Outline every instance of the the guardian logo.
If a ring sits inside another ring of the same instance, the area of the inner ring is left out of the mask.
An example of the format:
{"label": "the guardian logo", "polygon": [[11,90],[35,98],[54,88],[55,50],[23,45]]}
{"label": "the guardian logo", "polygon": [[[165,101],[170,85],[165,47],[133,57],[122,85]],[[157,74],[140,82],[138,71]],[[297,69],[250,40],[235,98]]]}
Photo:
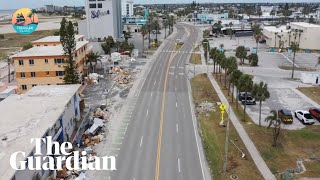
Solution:
{"label": "the guardian logo", "polygon": [[[68,152],[73,148],[71,142],[65,142],[60,145],[58,142],[53,142],[51,136],[44,138],[32,138],[31,143],[35,142],[35,151],[33,156],[26,157],[26,153],[21,151],[16,152],[11,155],[10,160],[10,164],[13,169],[18,170],[23,170],[27,169],[32,170],[63,170],[63,163],[65,163],[66,168],[69,170],[107,170],[111,171],[116,170],[116,158],[113,156],[106,156],[101,158],[99,157],[94,157],[94,162],[88,162],[87,153],[86,151],[79,152],[79,151]],[[42,154],[41,151],[42,142],[46,144],[46,155]],[[17,162],[17,157],[21,156],[27,160]]]}

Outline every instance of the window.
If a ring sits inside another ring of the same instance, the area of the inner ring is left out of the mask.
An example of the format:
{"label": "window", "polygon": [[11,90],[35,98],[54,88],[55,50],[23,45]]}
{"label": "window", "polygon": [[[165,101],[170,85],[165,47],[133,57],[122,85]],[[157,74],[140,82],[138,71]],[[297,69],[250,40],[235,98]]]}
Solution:
{"label": "window", "polygon": [[32,84],[32,87],[38,86],[36,84]]}
{"label": "window", "polygon": [[24,65],[24,61],[23,60],[19,60],[19,65],[22,66]]}
{"label": "window", "polygon": [[64,71],[56,71],[56,76],[64,76]]}
{"label": "window", "polygon": [[91,1],[97,1],[95,0],[88,0]]}
{"label": "window", "polygon": [[50,76],[50,72],[48,71],[46,71],[46,76]]}
{"label": "window", "polygon": [[64,64],[64,59],[54,59],[55,64]]}
{"label": "window", "polygon": [[21,72],[20,74],[21,78],[25,78],[26,77],[25,72]]}
{"label": "window", "polygon": [[102,8],[102,3],[98,3],[98,8]]}
{"label": "window", "polygon": [[96,8],[96,4],[90,4],[89,7],[92,8]]}
{"label": "window", "polygon": [[48,59],[45,59],[45,64],[48,64]]}
{"label": "window", "polygon": [[22,90],[27,90],[27,85],[23,85],[21,86]]}
{"label": "window", "polygon": [[31,72],[31,77],[36,77],[36,73],[35,72]]}
{"label": "window", "polygon": [[32,65],[34,65],[34,60],[29,60],[29,64]]}

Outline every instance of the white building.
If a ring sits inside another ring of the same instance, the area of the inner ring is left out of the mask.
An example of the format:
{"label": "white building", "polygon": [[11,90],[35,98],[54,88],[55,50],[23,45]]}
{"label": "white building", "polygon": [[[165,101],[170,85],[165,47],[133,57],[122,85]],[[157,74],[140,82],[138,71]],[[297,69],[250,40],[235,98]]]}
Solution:
{"label": "white building", "polygon": [[131,0],[123,0],[122,5],[122,16],[129,16],[129,17],[134,15],[133,1]]}
{"label": "white building", "polygon": [[[32,178],[39,174],[42,180],[46,179],[49,175],[50,171],[45,171],[25,170],[15,171],[10,165],[10,156],[15,152],[21,151],[25,152],[26,156],[33,156],[35,144],[30,142],[31,138],[43,138],[51,135],[54,141],[62,143],[70,140],[75,129],[76,125],[76,121],[80,121],[80,115],[78,89],[80,88],[80,85],[56,85],[54,86],[38,86],[33,88],[25,94],[21,95],[12,95],[0,102],[0,114],[1,118],[0,125],[0,177],[4,180],[10,179],[19,180],[27,180],[34,179]],[[17,158],[17,162],[24,161],[27,159],[19,155]],[[41,148],[44,155],[46,154],[46,144],[43,144]]]}
{"label": "white building", "polygon": [[320,7],[319,8],[318,7],[316,11],[317,17],[316,15],[317,19],[317,22],[320,23]]}
{"label": "white building", "polygon": [[121,8],[121,1],[117,0],[85,0],[86,20],[80,21],[79,24],[79,34],[84,34],[87,39],[103,39],[111,36],[116,39],[121,37],[122,32],[123,28],[122,29]]}
{"label": "white building", "polygon": [[300,39],[299,36],[300,33],[297,33],[296,41],[300,44],[299,45],[300,49],[307,50],[320,50],[320,45],[319,41],[320,37],[320,25],[318,25],[302,22],[294,22],[286,26],[277,27],[273,26],[267,26],[263,27],[263,33],[265,37],[266,41],[266,44],[270,47],[279,47],[279,44],[280,38],[283,43],[283,47],[285,48],[291,45],[289,44],[294,41],[295,37],[295,32],[297,31],[301,31]]}

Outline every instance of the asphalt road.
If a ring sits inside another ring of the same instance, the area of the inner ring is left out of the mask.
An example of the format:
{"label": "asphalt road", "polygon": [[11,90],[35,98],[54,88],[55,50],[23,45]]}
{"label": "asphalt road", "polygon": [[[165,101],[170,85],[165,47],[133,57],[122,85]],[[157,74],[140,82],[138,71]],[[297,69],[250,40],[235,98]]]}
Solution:
{"label": "asphalt road", "polygon": [[[195,123],[192,118],[187,82],[187,76],[185,72],[185,65],[190,54],[185,52],[190,52],[192,48],[192,43],[195,43],[198,35],[196,31],[186,25],[177,25],[177,35],[169,39],[153,65],[139,95],[138,102],[134,109],[130,123],[128,127],[117,158],[117,170],[112,172],[110,180],[199,180],[206,179],[204,173],[205,164],[203,158],[199,153],[202,149],[200,140],[195,131]],[[173,52],[175,39],[181,39],[186,42],[179,52]]]}

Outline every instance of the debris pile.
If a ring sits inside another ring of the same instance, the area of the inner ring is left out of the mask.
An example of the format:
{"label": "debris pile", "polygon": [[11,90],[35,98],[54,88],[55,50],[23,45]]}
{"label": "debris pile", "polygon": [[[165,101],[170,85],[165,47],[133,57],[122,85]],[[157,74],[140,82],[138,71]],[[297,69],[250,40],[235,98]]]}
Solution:
{"label": "debris pile", "polygon": [[127,88],[129,84],[131,84],[133,81],[132,76],[131,76],[129,71],[127,70],[123,70],[123,69],[119,67],[115,67],[112,70],[112,72],[113,74],[117,74],[117,76],[114,80],[115,82],[118,87]]}
{"label": "debris pile", "polygon": [[196,111],[199,113],[201,113],[215,111],[215,109],[214,104],[206,101],[201,103],[196,107]]}
{"label": "debris pile", "polygon": [[87,76],[89,77],[85,77],[85,82],[86,80],[87,84],[98,84],[99,83],[99,79],[103,78],[105,76],[101,75],[100,75],[96,73],[92,73]]}

